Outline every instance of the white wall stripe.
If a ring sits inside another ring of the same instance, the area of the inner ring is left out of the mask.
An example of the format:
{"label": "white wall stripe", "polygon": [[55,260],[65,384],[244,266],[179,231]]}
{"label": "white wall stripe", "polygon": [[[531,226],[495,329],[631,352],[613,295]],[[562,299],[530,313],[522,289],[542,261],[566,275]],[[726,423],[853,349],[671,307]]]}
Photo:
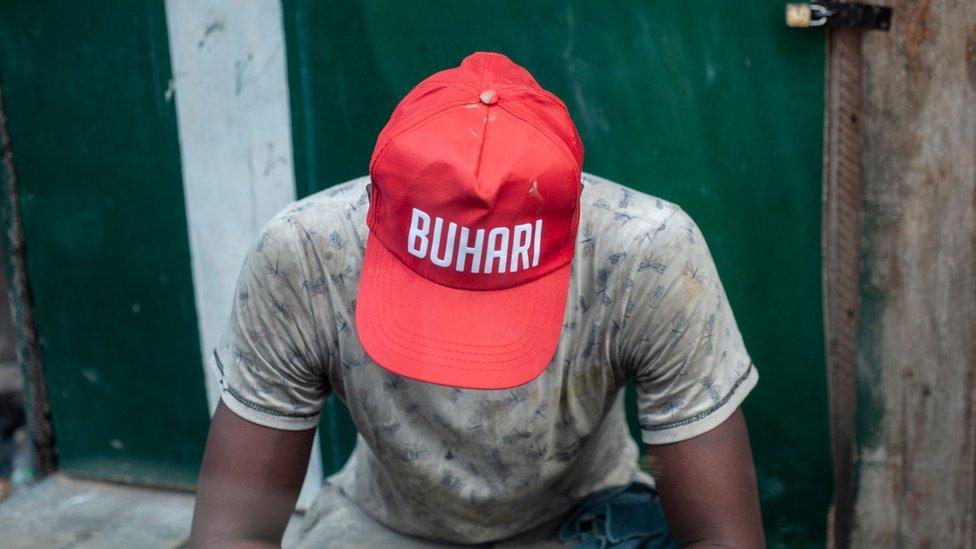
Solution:
{"label": "white wall stripe", "polygon": [[[233,0],[166,0],[166,9],[175,91],[187,219],[201,349],[204,365],[210,364],[210,350],[218,343],[230,313],[235,282],[247,249],[262,225],[295,197],[290,111],[281,7],[279,0],[252,0],[245,5]],[[298,506],[307,507],[322,481],[322,466],[317,439]],[[220,389],[211,368],[205,365],[206,390],[211,410],[215,409]]]}

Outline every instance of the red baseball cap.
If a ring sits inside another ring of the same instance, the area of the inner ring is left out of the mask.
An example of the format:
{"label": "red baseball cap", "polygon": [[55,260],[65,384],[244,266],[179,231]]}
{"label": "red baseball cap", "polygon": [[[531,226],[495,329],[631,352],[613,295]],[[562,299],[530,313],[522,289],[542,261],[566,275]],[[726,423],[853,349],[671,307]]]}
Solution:
{"label": "red baseball cap", "polygon": [[542,89],[525,69],[498,53],[477,52],[464,59],[459,67],[438,72],[417,85],[398,105],[377,140],[370,164],[371,188],[367,221],[369,232],[356,307],[358,337],[369,356],[384,369],[409,378],[442,385],[476,389],[503,389],[525,384],[541,374],[554,355],[561,332],[580,210],[582,143],[564,104],[554,95]]}

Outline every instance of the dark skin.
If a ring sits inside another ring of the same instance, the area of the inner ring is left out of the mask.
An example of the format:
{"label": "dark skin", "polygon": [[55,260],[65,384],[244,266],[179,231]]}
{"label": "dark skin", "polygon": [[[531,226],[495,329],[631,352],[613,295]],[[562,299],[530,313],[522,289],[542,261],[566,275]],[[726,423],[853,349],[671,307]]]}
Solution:
{"label": "dark skin", "polygon": [[258,425],[239,417],[220,402],[212,420],[197,488],[197,496],[190,539],[190,548],[261,548],[278,546],[288,520],[294,509],[307,468],[315,430],[289,431],[274,429]]}
{"label": "dark skin", "polygon": [[708,432],[687,440],[670,444],[648,446],[649,458],[669,527],[679,546],[699,548],[765,548],[755,473],[746,423],[741,409],[737,409],[728,419]]}
{"label": "dark skin", "polygon": [[[305,475],[315,429],[300,431],[277,430],[257,425],[241,418],[220,403],[213,418],[201,470],[190,541],[191,548],[256,548],[277,547],[296,502]],[[649,447],[648,452],[669,526],[679,546],[695,548],[761,548],[765,546],[754,469],[746,424],[741,410],[737,409],[726,421],[706,433],[685,441]]]}

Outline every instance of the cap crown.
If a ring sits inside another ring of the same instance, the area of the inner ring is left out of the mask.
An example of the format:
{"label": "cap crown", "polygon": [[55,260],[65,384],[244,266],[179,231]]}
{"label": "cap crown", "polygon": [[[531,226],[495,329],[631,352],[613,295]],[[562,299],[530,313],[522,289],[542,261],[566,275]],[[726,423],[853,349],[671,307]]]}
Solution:
{"label": "cap crown", "polygon": [[420,83],[400,102],[377,141],[370,166],[372,184],[367,224],[385,247],[412,271],[435,283],[460,289],[487,290],[515,287],[554,271],[572,261],[579,215],[580,177],[583,151],[579,136],[564,104],[553,95],[541,89],[529,73],[501,54],[478,52],[466,58],[459,67],[439,72]]}

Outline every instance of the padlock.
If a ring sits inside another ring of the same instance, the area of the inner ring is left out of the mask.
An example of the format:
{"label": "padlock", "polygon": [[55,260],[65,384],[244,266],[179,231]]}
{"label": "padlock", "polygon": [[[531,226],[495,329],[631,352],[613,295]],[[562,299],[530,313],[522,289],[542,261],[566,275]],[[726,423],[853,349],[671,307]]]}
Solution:
{"label": "padlock", "polygon": [[804,28],[822,26],[825,24],[830,14],[829,10],[823,6],[817,4],[803,3],[791,3],[786,5],[786,23],[788,27]]}
{"label": "padlock", "polygon": [[889,7],[859,2],[837,2],[818,1],[806,3],[792,3],[786,4],[786,26],[798,28],[827,27],[857,29],[873,29],[885,31],[889,30],[891,25],[892,9]]}

